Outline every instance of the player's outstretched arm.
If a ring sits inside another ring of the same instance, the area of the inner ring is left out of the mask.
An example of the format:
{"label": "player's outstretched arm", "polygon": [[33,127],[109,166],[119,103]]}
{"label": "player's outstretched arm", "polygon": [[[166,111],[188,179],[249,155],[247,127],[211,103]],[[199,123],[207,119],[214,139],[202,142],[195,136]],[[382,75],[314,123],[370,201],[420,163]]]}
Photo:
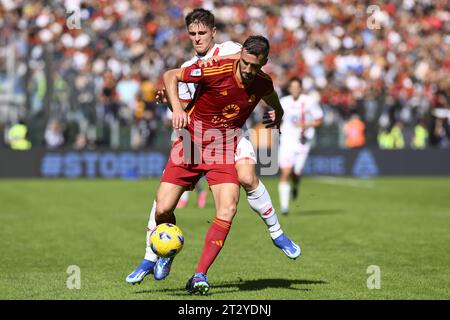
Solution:
{"label": "player's outstretched arm", "polygon": [[265,120],[266,121],[262,122],[266,124],[266,128],[270,128],[275,127],[279,129],[281,124],[281,122],[284,112],[278,97],[277,93],[273,90],[272,93],[262,98],[265,102],[268,105],[272,108],[273,108],[275,112],[274,111],[273,117],[265,117]]}
{"label": "player's outstretched arm", "polygon": [[171,69],[173,70],[166,71],[163,76],[164,86],[165,84],[167,98],[169,102],[172,107],[172,124],[174,128],[178,129],[183,128],[187,126],[189,122],[189,116],[185,111],[178,98],[178,81],[181,81],[183,69]]}

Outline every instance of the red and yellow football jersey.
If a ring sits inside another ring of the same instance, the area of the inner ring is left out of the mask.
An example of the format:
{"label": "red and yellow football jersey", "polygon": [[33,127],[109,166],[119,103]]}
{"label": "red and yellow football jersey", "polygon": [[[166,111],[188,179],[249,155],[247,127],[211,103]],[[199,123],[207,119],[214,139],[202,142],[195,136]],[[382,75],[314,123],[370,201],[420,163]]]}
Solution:
{"label": "red and yellow football jersey", "polygon": [[[269,95],[274,91],[273,83],[270,76],[261,71],[256,75],[252,83],[246,87],[238,79],[236,74],[239,60],[233,59],[224,59],[215,62],[213,66],[207,67],[200,67],[196,64],[190,66],[182,69],[182,74],[181,81],[188,83],[197,83],[198,85],[194,98],[188,107],[191,121],[188,127],[191,137],[195,144],[204,146],[210,144],[213,139],[204,138],[208,130],[219,130],[222,134],[223,142],[229,147],[231,142],[236,147],[236,134],[232,134],[242,127],[262,97]],[[198,133],[201,129],[201,135]],[[193,133],[195,128],[196,134]],[[202,140],[198,141],[201,136]]]}

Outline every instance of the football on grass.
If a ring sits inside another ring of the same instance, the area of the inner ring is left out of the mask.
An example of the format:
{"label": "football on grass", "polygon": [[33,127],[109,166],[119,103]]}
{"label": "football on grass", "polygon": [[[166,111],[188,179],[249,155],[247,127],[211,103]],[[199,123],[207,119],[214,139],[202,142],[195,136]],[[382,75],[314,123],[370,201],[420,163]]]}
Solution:
{"label": "football on grass", "polygon": [[150,246],[154,253],[160,257],[167,258],[173,257],[181,251],[183,247],[184,241],[183,233],[179,227],[173,224],[167,223],[159,224],[156,229],[151,233],[150,238]]}

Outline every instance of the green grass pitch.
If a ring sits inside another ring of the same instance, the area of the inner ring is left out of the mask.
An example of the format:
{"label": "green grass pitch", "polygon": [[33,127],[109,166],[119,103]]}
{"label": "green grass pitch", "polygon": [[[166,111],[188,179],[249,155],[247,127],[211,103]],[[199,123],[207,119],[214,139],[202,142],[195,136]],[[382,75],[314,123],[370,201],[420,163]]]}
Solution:
{"label": "green grass pitch", "polygon": [[[132,286],[125,282],[125,277],[143,258],[145,243],[145,233],[149,212],[158,180],[123,181],[119,180],[0,180],[0,299],[209,299],[227,300],[266,299],[450,299],[450,178],[383,178],[360,180],[345,178],[305,178],[302,184],[300,199],[293,203],[288,217],[280,216],[281,225],[289,237],[301,244],[303,252],[299,259],[291,261],[278,249],[274,247],[260,218],[249,208],[242,189],[238,210],[225,246],[208,273],[212,287],[207,297],[191,296],[184,291],[185,281],[193,274],[203,246],[204,236],[214,215],[214,207],[210,193],[206,209],[198,209],[195,205],[196,195],[192,194],[188,208],[177,211],[177,224],[184,230],[185,246],[174,262],[171,275],[164,281],[156,282],[150,274],[140,285]],[[67,289],[67,280],[72,275],[66,272],[71,264],[80,267],[81,289]],[[273,178],[262,179],[271,193],[274,204],[278,209],[277,179]],[[379,267],[380,289],[368,289],[367,283],[375,276],[368,267],[374,265]]]}

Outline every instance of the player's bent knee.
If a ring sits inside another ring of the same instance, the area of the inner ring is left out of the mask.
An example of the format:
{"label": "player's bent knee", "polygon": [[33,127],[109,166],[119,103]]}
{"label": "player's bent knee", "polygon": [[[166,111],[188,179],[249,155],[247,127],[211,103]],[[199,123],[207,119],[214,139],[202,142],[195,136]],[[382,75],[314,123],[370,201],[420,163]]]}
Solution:
{"label": "player's bent knee", "polygon": [[248,192],[253,190],[257,188],[259,184],[259,180],[256,174],[243,174],[238,177],[239,179],[239,181],[243,188]]}
{"label": "player's bent knee", "polygon": [[237,163],[236,166],[239,181],[242,186],[246,191],[250,191],[256,188],[257,188],[258,184],[259,184],[259,180],[256,174],[256,169],[255,164],[249,164]]}
{"label": "player's bent knee", "polygon": [[288,168],[281,168],[280,173],[280,181],[284,182],[288,182],[289,180],[289,178],[292,172],[292,169]]}
{"label": "player's bent knee", "polygon": [[219,219],[227,221],[231,221],[236,213],[237,209],[236,205],[230,205],[228,206],[224,206],[218,209],[216,213],[216,217]]}

